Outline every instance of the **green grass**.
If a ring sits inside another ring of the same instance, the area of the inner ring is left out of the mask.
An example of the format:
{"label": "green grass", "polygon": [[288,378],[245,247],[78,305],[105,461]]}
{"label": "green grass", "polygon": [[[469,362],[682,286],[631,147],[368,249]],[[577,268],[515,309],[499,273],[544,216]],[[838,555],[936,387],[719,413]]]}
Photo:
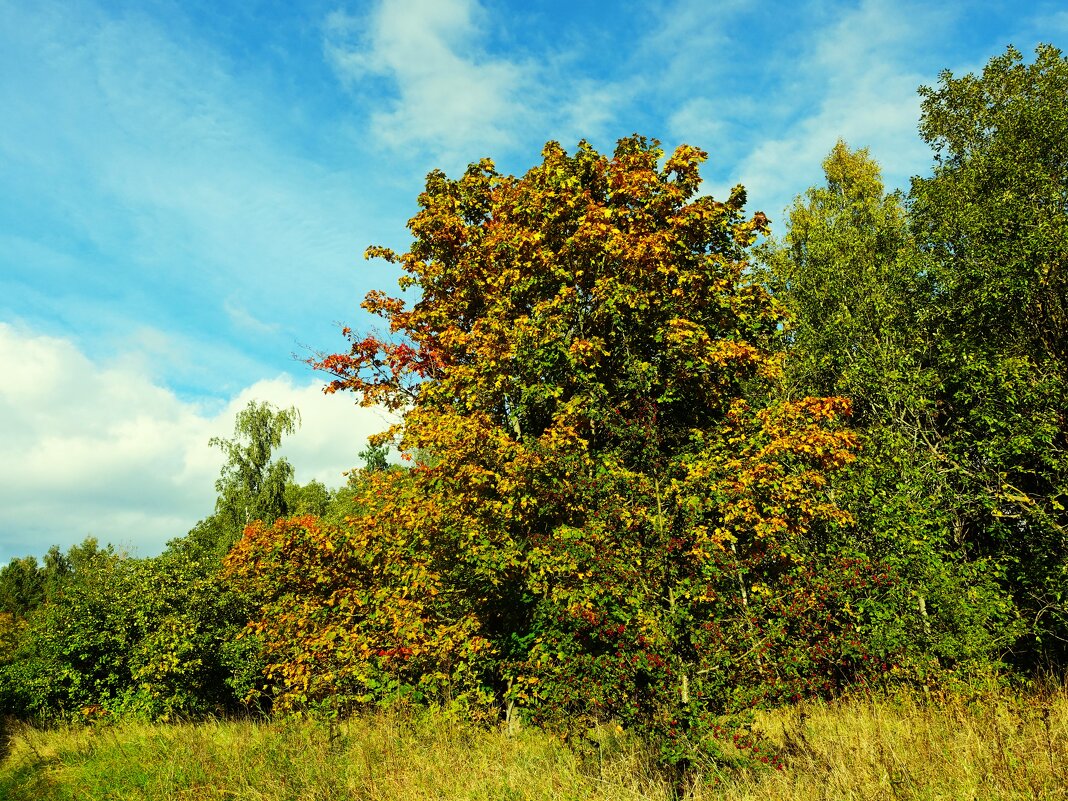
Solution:
{"label": "green grass", "polygon": [[[608,725],[572,747],[545,733],[530,728],[513,734],[461,724],[434,713],[410,717],[384,714],[353,719],[334,731],[317,723],[232,721],[191,724],[124,724],[42,730],[24,726],[13,729],[0,773],[0,798],[6,801],[219,799],[257,801],[468,799],[487,801],[561,799],[670,799],[670,784],[654,768],[647,747]],[[921,698],[851,699],[831,704],[806,704],[760,715],[758,727],[787,752],[787,769],[728,773],[711,768],[687,796],[693,799],[836,801],[850,799],[998,800],[1068,799],[1068,694],[1060,689],[1021,695],[1002,690],[947,698],[937,703]]]}
{"label": "green grass", "polygon": [[513,735],[465,726],[429,714],[413,721],[384,715],[349,721],[332,733],[327,727],[309,723],[216,722],[191,725],[133,724],[50,730],[18,729],[12,737],[11,752],[0,770],[0,798],[21,801],[59,799],[244,799],[260,801],[330,799],[610,799],[645,798],[658,781],[639,749],[620,742],[612,761],[619,780],[605,781],[560,741],[531,729]]}

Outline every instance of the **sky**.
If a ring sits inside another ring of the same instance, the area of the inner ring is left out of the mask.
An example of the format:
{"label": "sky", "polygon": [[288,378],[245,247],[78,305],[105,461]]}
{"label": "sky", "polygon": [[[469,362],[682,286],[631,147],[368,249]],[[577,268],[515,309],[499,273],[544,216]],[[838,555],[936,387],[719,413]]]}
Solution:
{"label": "sky", "polygon": [[604,153],[631,132],[659,139],[667,151],[684,142],[708,151],[704,191],[721,198],[738,182],[748,189],[750,211],[764,210],[781,234],[784,208],[822,177],[820,163],[839,138],[872,151],[892,189],[931,171],[931,150],[916,136],[920,84],[936,85],[941,71],[974,72],[1012,43],[1028,57],[1040,41],[1068,48],[1068,11],[1061,1],[999,2],[655,0],[600,2],[577,0],[399,0],[308,2],[0,0],[0,563],[92,537],[150,557],[212,512],[222,455],[208,440],[233,435],[234,416],[252,399],[300,409],[303,425],[281,448],[301,480],[340,486],[369,435],[390,424],[382,410],[359,407],[354,396],[322,394],[323,379],[303,362],[314,353],[344,350],[340,325],[368,332],[376,324],[358,306],[370,289],[396,290],[397,269],[361,258],[371,243],[406,249],[407,227],[427,172],[438,167],[457,177],[468,163],[489,156],[503,172],[519,174],[531,167],[548,139],[572,149],[584,138]]}

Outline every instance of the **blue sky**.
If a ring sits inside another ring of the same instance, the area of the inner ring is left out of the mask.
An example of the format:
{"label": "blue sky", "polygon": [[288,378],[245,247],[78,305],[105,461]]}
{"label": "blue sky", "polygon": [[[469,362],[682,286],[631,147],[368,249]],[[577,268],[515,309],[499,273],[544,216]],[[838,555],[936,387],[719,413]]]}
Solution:
{"label": "blue sky", "polygon": [[318,392],[321,381],[293,356],[341,348],[338,324],[371,325],[357,306],[368,289],[395,287],[396,272],[360,258],[369,243],[402,247],[424,175],[437,166],[456,176],[468,162],[489,155],[503,171],[523,172],[550,138],[571,148],[583,137],[604,151],[632,131],[660,139],[668,149],[684,141],[710,151],[705,190],[720,197],[736,182],[748,186],[751,210],[764,209],[776,224],[791,199],[821,178],[820,162],[838,138],[871,149],[893,187],[929,170],[930,153],[916,135],[919,83],[936,84],[940,70],[975,71],[1011,42],[1028,55],[1039,41],[1068,43],[1068,12],[1061,3],[1038,0],[1021,11],[1009,2],[634,2],[426,0],[363,2],[17,2],[0,1],[0,445],[0,561],[95,536],[146,556],[211,512],[220,456],[206,445],[211,435],[229,436],[234,415],[251,397],[300,407],[305,424],[285,447],[301,478],[339,485],[368,434],[385,426],[382,414]]}

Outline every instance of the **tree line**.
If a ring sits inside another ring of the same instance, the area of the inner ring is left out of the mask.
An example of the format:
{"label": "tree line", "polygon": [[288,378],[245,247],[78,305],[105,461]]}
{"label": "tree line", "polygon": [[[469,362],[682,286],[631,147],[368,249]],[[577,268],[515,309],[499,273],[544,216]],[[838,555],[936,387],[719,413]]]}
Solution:
{"label": "tree line", "polygon": [[[825,181],[796,199],[778,237],[764,213],[747,214],[742,186],[721,201],[700,193],[703,150],[683,145],[667,156],[655,141],[628,136],[607,156],[583,141],[573,154],[550,142],[526,175],[503,175],[485,158],[454,180],[436,170],[427,177],[405,254],[373,246],[367,254],[399,265],[408,299],[371,291],[362,305],[383,319],[389,335],[344,331],[348,350],[310,360],[333,377],[328,389],[400,412],[404,423],[373,439],[344,490],[293,484],[291,468],[270,456],[298,416],[253,403],[239,418],[234,440],[217,440],[227,455],[215,513],[153,560],[129,559],[91,542],[37,562],[17,559],[0,572],[0,700],[19,715],[43,718],[97,714],[189,716],[239,709],[341,715],[379,704],[438,704],[481,718],[572,729],[612,719],[655,740],[668,762],[684,766],[742,742],[758,762],[770,756],[749,727],[752,709],[869,686],[934,685],[998,671],[1063,670],[1068,652],[1068,425],[1068,174],[1068,60],[1045,44],[1029,63],[1012,47],[975,75],[942,74],[935,87],[922,87],[921,136],[933,150],[933,169],[904,192],[887,192],[870,153],[839,142],[824,162]],[[410,460],[403,469],[384,462],[388,443]]]}

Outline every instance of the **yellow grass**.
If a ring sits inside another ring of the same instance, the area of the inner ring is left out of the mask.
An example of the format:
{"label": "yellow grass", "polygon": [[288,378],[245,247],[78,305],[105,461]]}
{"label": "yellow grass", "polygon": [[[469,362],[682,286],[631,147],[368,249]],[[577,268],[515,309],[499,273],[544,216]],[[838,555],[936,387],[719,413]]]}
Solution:
{"label": "yellow grass", "polygon": [[[462,724],[432,713],[409,717],[382,714],[348,721],[335,730],[313,723],[234,721],[171,725],[128,724],[47,730],[16,727],[0,770],[0,800],[49,801],[53,799],[169,799],[280,801],[355,799],[409,801],[420,799],[670,799],[671,784],[655,770],[648,748],[610,725],[569,746],[541,731],[526,729],[514,734]],[[786,753],[787,769],[733,772],[707,765],[701,781],[684,794],[691,799],[772,800],[981,799],[1068,799],[1068,694],[1060,689],[1017,695],[1004,689],[932,701],[923,697],[855,698],[831,704],[812,703],[760,715],[757,726]]]}
{"label": "yellow grass", "polygon": [[840,801],[890,799],[961,800],[1068,799],[1068,695],[1061,689],[1021,696],[1004,691],[952,697],[933,702],[925,698],[907,697],[880,701],[853,699],[831,705],[808,704],[763,715],[758,725],[787,751],[788,770],[736,777],[723,791],[698,797],[733,799],[792,799]]}

